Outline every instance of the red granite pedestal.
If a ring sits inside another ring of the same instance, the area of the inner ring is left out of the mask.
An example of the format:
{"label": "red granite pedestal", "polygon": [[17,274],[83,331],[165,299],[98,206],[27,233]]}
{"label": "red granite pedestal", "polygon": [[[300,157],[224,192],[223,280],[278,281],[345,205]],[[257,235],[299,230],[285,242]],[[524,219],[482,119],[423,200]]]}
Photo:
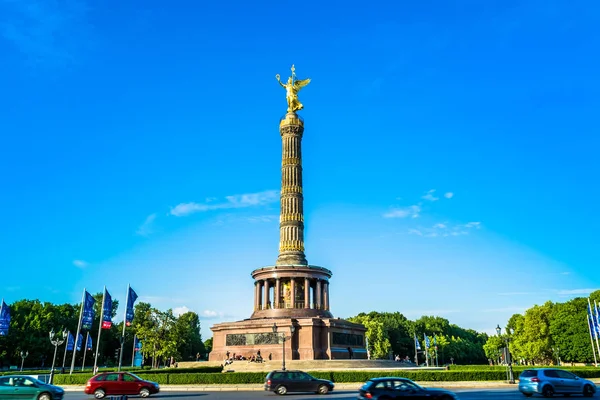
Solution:
{"label": "red granite pedestal", "polygon": [[[283,346],[285,346],[285,360],[324,360],[347,359],[351,357],[348,348],[352,349],[352,357],[358,359],[366,359],[367,355],[365,347],[365,329],[363,325],[357,324],[338,318],[261,318],[259,319],[250,319],[234,322],[217,324],[212,327],[213,335],[213,348],[209,356],[209,361],[224,361],[228,351],[231,357],[233,354],[242,355],[248,358],[260,351],[263,358],[268,359],[270,354],[272,360],[281,360],[283,356]],[[277,325],[277,334],[273,333],[273,324]],[[293,324],[295,330],[291,336],[290,329]],[[281,341],[285,334],[285,342]]]}

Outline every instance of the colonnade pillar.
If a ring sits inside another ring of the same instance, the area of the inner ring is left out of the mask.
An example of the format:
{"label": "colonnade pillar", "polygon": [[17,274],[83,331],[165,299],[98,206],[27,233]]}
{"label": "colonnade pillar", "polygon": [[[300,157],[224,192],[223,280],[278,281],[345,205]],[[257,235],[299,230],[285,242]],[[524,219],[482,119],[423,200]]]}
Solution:
{"label": "colonnade pillar", "polygon": [[296,291],[295,278],[290,278],[290,289],[291,293],[290,297],[291,299],[291,308],[295,308],[295,295]]}
{"label": "colonnade pillar", "polygon": [[304,308],[310,308],[310,283],[309,278],[306,277],[304,281]]}
{"label": "colonnade pillar", "polygon": [[273,309],[274,308],[280,308],[281,302],[281,294],[280,290],[281,290],[280,282],[280,278],[276,278],[275,288],[275,292],[274,299],[275,297]]}
{"label": "colonnade pillar", "polygon": [[322,285],[321,280],[317,279],[316,283],[315,308],[317,309],[321,309],[322,301]]}
{"label": "colonnade pillar", "polygon": [[269,307],[270,298],[269,293],[269,284],[268,280],[265,280],[264,283],[264,292],[263,299],[264,299],[263,303],[264,303],[262,308],[264,309],[268,309]]}
{"label": "colonnade pillar", "polygon": [[[259,280],[255,282],[254,299],[254,310],[261,310],[271,308],[284,308],[282,296],[282,278],[276,278],[274,284],[268,280]],[[301,308],[311,308],[329,310],[329,281],[304,277],[304,303]],[[295,308],[300,305],[296,303],[296,293],[301,290],[298,286],[297,278],[289,278],[290,286],[290,308]],[[271,298],[270,291],[272,286],[274,290],[273,298]],[[314,288],[311,300],[311,287],[315,287]],[[285,282],[287,278],[283,278]]]}

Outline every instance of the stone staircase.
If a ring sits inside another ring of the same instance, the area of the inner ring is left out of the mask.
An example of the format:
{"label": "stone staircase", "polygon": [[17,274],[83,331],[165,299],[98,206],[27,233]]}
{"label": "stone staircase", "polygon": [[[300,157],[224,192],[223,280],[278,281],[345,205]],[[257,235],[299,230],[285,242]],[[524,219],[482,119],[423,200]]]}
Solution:
{"label": "stone staircase", "polygon": [[[386,360],[365,360],[357,359],[355,360],[286,360],[286,369],[291,370],[316,371],[322,370],[333,371],[333,370],[368,369],[391,369],[395,370],[402,369],[412,369],[418,367],[403,367],[403,364],[394,361]],[[281,360],[267,360],[262,363],[258,363],[246,361],[235,361],[224,368],[224,371],[241,372],[266,372],[283,368]],[[218,366],[223,364],[223,362],[218,361],[206,361],[204,362],[179,362],[179,368],[195,368],[205,366]],[[432,367],[427,369],[444,369],[443,367],[437,368]],[[421,367],[420,370],[426,369]]]}

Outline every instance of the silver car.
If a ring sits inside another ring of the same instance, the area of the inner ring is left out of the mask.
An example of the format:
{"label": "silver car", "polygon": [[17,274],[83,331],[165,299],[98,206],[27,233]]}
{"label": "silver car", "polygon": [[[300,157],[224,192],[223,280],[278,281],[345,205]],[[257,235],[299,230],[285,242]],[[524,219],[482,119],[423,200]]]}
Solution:
{"label": "silver car", "polygon": [[581,394],[586,397],[593,397],[596,391],[596,385],[590,381],[579,377],[568,371],[554,368],[541,368],[539,369],[528,369],[523,371],[519,377],[519,391],[527,397],[529,397],[536,393],[547,397],[551,397],[555,394],[562,394],[566,395],[573,394]]}

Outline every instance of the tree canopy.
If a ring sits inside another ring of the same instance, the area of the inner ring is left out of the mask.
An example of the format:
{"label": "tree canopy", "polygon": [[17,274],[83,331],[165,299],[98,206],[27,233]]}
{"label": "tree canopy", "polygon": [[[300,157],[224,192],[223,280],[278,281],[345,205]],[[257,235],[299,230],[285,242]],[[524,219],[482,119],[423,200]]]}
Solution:
{"label": "tree canopy", "polygon": [[[47,302],[43,303],[38,300],[21,300],[9,305],[11,312],[11,321],[8,335],[0,337],[0,366],[19,365],[21,361],[20,351],[29,353],[24,363],[25,367],[32,366],[40,366],[49,367],[52,363],[54,348],[49,339],[49,332],[53,330],[58,333],[64,330],[71,332],[74,337],[78,326],[78,320],[81,304],[65,304],[57,305]],[[206,359],[206,353],[200,330],[200,321],[197,313],[189,312],[176,317],[171,310],[161,311],[146,303],[141,302],[135,305],[135,316],[131,327],[126,327],[123,351],[123,366],[132,365],[134,334],[142,341],[143,356],[153,363],[172,357],[176,360],[195,360],[198,353]],[[113,323],[112,328],[102,330],[99,351],[99,365],[115,365],[118,361],[123,322]],[[102,298],[102,293],[94,294],[95,301],[95,319],[89,334],[92,338],[94,354],[96,349]],[[83,359],[83,349],[76,354],[76,366],[81,367]],[[61,368],[64,354],[60,350],[56,360],[56,366]],[[85,365],[89,368],[93,363],[93,355],[87,352]],[[112,317],[117,316],[118,301],[113,299]],[[70,367],[72,353],[68,351],[66,364]],[[88,332],[82,331],[84,343]]]}
{"label": "tree canopy", "polygon": [[[507,342],[513,361],[535,364],[543,364],[558,363],[559,360],[572,363],[590,363],[594,361],[592,346],[587,320],[588,298],[577,297],[564,303],[553,303],[549,301],[541,305],[535,305],[527,310],[522,314],[514,314],[508,321],[506,327],[501,335],[490,337],[484,347],[488,358],[496,360],[501,353]],[[600,300],[600,290],[590,294],[590,299],[592,303]]]}

